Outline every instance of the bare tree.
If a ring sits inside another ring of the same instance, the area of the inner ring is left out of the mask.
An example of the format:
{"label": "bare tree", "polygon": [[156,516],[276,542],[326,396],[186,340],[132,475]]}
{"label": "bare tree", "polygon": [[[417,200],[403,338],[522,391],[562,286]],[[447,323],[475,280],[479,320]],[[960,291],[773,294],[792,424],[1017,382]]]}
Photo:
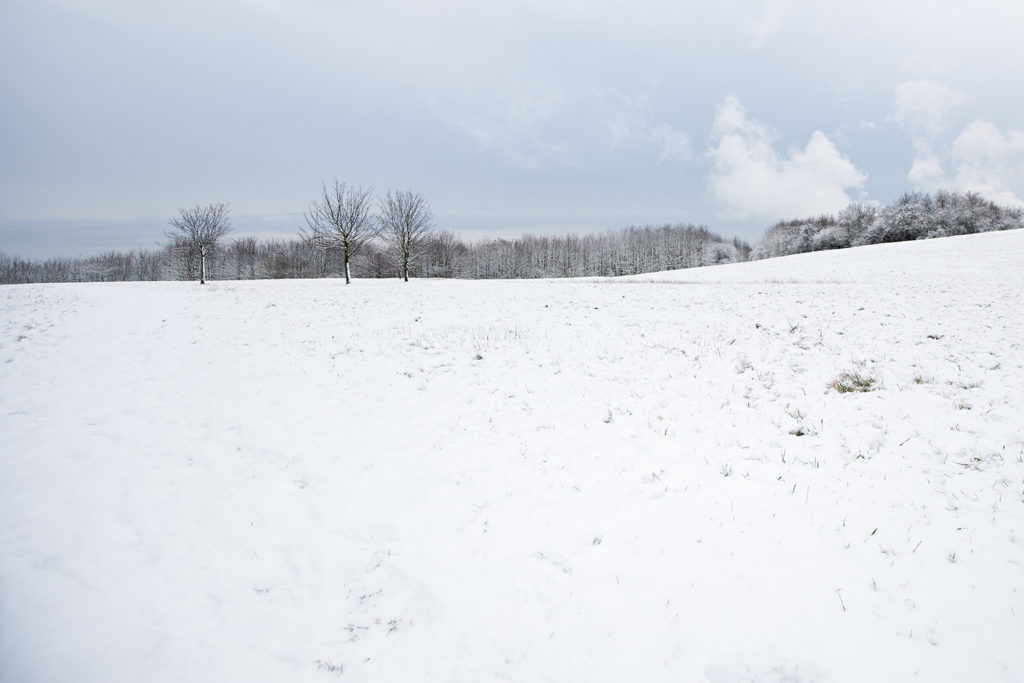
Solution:
{"label": "bare tree", "polygon": [[198,205],[191,209],[179,209],[179,216],[170,218],[169,223],[180,232],[168,231],[167,235],[170,239],[174,250],[187,252],[178,255],[191,265],[198,258],[200,269],[200,283],[205,285],[206,275],[206,258],[217,245],[218,241],[231,231],[230,220],[228,216],[228,206],[223,203],[212,203],[205,206]]}
{"label": "bare tree", "polygon": [[320,199],[313,201],[304,217],[311,232],[311,239],[314,245],[322,249],[340,249],[342,253],[346,284],[350,284],[350,259],[358,253],[366,243],[379,235],[378,223],[373,213],[372,200],[372,188],[365,190],[360,187],[350,187],[335,180],[331,189],[324,183]]}
{"label": "bare tree", "polygon": [[381,203],[380,210],[381,229],[391,252],[392,257],[399,268],[401,277],[407,282],[410,262],[416,259],[426,238],[433,226],[433,215],[428,202],[423,196],[410,190],[393,192],[389,191]]}

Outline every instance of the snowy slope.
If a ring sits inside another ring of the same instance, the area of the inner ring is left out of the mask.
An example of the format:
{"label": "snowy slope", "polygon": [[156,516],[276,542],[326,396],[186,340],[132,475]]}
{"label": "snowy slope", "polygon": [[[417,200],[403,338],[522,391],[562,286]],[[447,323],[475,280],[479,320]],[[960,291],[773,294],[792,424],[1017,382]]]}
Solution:
{"label": "snowy slope", "polygon": [[[314,281],[57,285],[0,287],[0,681],[567,681],[1016,681],[1024,674],[1024,230],[831,252],[615,280],[479,282]],[[844,371],[877,380],[870,393],[839,393],[829,386]]]}

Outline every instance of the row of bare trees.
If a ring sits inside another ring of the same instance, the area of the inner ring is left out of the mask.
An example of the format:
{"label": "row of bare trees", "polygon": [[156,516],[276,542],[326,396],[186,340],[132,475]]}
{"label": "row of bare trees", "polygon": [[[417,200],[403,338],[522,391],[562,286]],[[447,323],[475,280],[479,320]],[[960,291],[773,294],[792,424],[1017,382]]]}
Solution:
{"label": "row of bare trees", "polygon": [[[300,232],[301,241],[309,247],[323,252],[340,254],[346,284],[351,282],[352,271],[351,264],[371,243],[383,243],[384,252],[398,270],[400,277],[408,281],[410,270],[433,226],[433,214],[427,200],[421,195],[410,190],[388,192],[379,201],[375,201],[372,188],[365,189],[335,180],[332,185],[323,184],[320,196],[312,202],[304,215],[307,228]],[[213,203],[208,205],[179,210],[179,214],[169,221],[174,230],[168,231],[168,251],[176,261],[180,275],[185,279],[194,279],[198,275],[201,285],[206,283],[208,263],[231,228],[227,204]],[[256,277],[254,255],[257,243],[251,238],[242,238],[228,248],[236,258],[236,277],[243,278],[245,260],[249,262],[247,277]]]}
{"label": "row of bare trees", "polygon": [[351,282],[351,259],[361,254],[367,246],[377,240],[381,240],[404,281],[408,282],[410,266],[418,255],[435,222],[429,204],[423,196],[410,190],[389,192],[375,204],[372,188],[364,190],[361,186],[350,186],[335,180],[332,186],[323,185],[321,196],[312,202],[305,218],[309,232],[302,235],[315,247],[324,250],[336,250],[341,253],[346,284]]}
{"label": "row of bare trees", "polygon": [[177,255],[180,277],[192,279],[198,270],[200,282],[205,282],[207,259],[216,255],[219,275],[232,278],[344,276],[347,285],[354,276],[387,277],[396,274],[406,282],[412,276],[471,278],[521,278],[625,275],[740,261],[748,259],[752,247],[737,239],[728,241],[703,226],[686,225],[642,226],[590,235],[536,236],[466,243],[451,232],[433,232],[434,217],[427,199],[413,191],[390,191],[377,199],[372,189],[336,181],[324,184],[304,215],[306,226],[300,233],[298,243],[258,243],[253,237],[236,240],[224,250],[218,250],[218,242],[230,229],[225,205],[217,204],[180,211],[180,216],[170,220],[176,230],[169,233],[171,253]]}

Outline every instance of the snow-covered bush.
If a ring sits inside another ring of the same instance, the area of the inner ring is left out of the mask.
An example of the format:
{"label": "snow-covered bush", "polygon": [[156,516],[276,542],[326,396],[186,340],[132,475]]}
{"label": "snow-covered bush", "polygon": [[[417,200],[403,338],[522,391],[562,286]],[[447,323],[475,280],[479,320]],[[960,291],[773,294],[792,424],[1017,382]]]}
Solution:
{"label": "snow-covered bush", "polygon": [[853,202],[835,216],[824,216],[808,219],[781,221],[767,230],[761,240],[753,249],[752,257],[758,259],[826,249],[958,235],[989,231],[1024,228],[1024,211],[997,205],[976,193],[943,191],[933,195],[917,192],[907,193],[886,208],[870,203]]}

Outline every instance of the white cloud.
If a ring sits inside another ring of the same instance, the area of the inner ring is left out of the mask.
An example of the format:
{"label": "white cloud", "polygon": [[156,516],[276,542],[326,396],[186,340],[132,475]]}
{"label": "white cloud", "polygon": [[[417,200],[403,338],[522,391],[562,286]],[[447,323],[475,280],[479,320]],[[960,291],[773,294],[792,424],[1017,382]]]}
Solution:
{"label": "white cloud", "polygon": [[945,172],[939,157],[929,148],[919,150],[915,156],[911,169],[907,176],[913,186],[918,189],[930,190],[942,185]]}
{"label": "white cloud", "polygon": [[896,112],[892,118],[897,122],[924,135],[935,135],[946,127],[948,115],[966,103],[967,99],[965,95],[934,81],[907,81],[898,85],[895,90]]}
{"label": "white cloud", "polygon": [[592,88],[589,94],[592,100],[587,109],[603,119],[603,124],[611,138],[608,144],[611,150],[624,149],[634,149],[649,139],[648,133],[647,108],[648,95],[644,93],[633,95],[621,92],[613,88]]}
{"label": "white cloud", "polygon": [[690,138],[685,132],[677,130],[668,124],[661,124],[654,127],[650,133],[651,138],[660,149],[659,160],[664,161],[685,161],[691,157],[691,151]]}
{"label": "white cloud", "polygon": [[989,121],[975,121],[968,124],[952,144],[952,158],[957,170],[953,183],[958,189],[974,191],[997,203],[1024,208],[1024,170],[1024,131],[1012,130],[1005,133]]}
{"label": "white cloud", "polygon": [[910,131],[915,151],[915,157],[907,177],[916,190],[931,190],[941,184],[945,171],[936,149],[939,138],[947,126],[950,115],[967,102],[966,96],[935,81],[917,80],[900,83],[894,90],[895,112],[889,119]]}
{"label": "white cloud", "polygon": [[568,94],[559,90],[535,90],[531,92],[519,92],[512,95],[502,104],[487,110],[464,114],[453,122],[476,142],[481,149],[491,152],[510,165],[521,168],[535,170],[555,165],[576,164],[565,141],[553,138],[543,130],[547,124],[561,115],[568,103]]}
{"label": "white cloud", "polygon": [[745,110],[737,99],[730,97],[718,109],[712,132],[713,145],[708,153],[715,166],[710,176],[711,189],[727,217],[774,220],[838,211],[852,200],[846,190],[862,188],[867,176],[860,171],[841,153],[824,133],[815,130],[804,148],[791,151],[787,159],[780,157],[773,148],[777,137],[765,124],[747,116]]}
{"label": "white cloud", "polygon": [[938,131],[944,127],[947,115],[967,102],[967,95],[956,91],[934,81],[904,81],[895,87],[896,109],[895,120],[899,123],[932,131]]}
{"label": "white cloud", "polygon": [[664,122],[655,124],[648,107],[649,94],[630,95],[608,88],[594,88],[591,94],[596,100],[588,109],[603,113],[605,124],[611,138],[609,145],[611,150],[634,150],[653,146],[658,152],[658,161],[688,161],[691,157],[691,142],[688,134]]}

